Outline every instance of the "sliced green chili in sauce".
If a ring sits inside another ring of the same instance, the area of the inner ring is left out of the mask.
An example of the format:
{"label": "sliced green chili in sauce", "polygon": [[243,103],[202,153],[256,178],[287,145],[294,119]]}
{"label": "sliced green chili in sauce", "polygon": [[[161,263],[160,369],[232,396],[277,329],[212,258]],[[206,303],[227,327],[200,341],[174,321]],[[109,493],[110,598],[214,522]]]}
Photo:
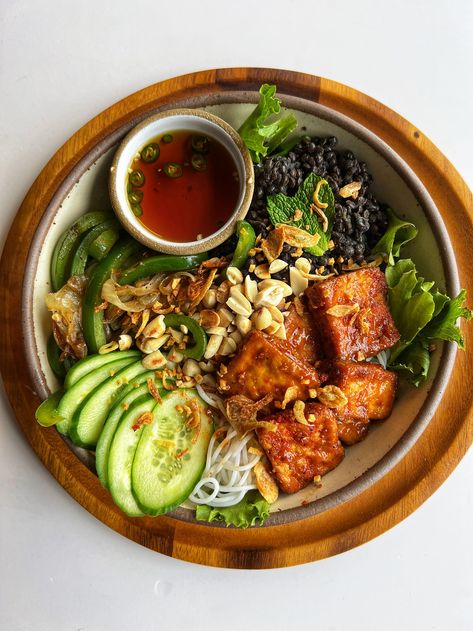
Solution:
{"label": "sliced green chili in sauce", "polygon": [[149,163],[155,162],[159,157],[160,153],[160,149],[158,143],[151,143],[143,148],[141,151],[141,157],[144,162]]}
{"label": "sliced green chili in sauce", "polygon": [[172,142],[173,140],[173,136],[170,134],[165,134],[162,138],[162,142],[166,144],[168,144]]}
{"label": "sliced green chili in sauce", "polygon": [[192,166],[196,171],[201,172],[205,171],[207,168],[207,162],[206,158],[202,155],[198,154],[194,154],[191,159],[191,162]]}
{"label": "sliced green chili in sauce", "polygon": [[199,153],[207,153],[209,145],[209,140],[206,136],[198,135],[192,135],[191,140],[191,145],[193,150]]}
{"label": "sliced green chili in sauce", "polygon": [[143,171],[139,169],[134,169],[129,175],[129,181],[133,186],[138,187],[142,187],[145,182],[145,177]]}
{"label": "sliced green chili in sauce", "polygon": [[130,203],[130,204],[134,205],[136,204],[140,204],[142,200],[144,195],[143,191],[142,191],[138,189],[132,189],[128,194],[128,199]]}
{"label": "sliced green chili in sauce", "polygon": [[183,167],[179,163],[175,162],[168,162],[163,165],[163,170],[166,175],[171,178],[180,178],[183,174]]}

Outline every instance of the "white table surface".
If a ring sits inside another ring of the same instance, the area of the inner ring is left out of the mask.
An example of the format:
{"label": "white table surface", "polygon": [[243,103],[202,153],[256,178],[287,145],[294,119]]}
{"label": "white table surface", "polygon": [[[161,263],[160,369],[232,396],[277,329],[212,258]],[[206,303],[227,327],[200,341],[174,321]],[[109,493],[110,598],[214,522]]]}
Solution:
{"label": "white table surface", "polygon": [[[294,69],[329,77],[362,90],[399,112],[428,135],[457,167],[471,187],[473,180],[471,105],[473,101],[472,63],[473,5],[470,0],[323,1],[241,2],[79,1],[0,1],[0,121],[2,205],[0,215],[0,247],[27,188],[56,149],[90,118],[124,96],[154,82],[186,72],[218,66],[268,66]],[[118,631],[174,628],[244,630],[315,628],[323,630],[472,630],[473,622],[472,484],[473,456],[470,452],[443,486],[408,519],[374,541],[334,558],[290,569],[250,572],[199,567],[159,555],[118,535],[91,516],[62,489],[35,456],[17,426],[2,390],[0,405],[0,628],[5,631]]]}

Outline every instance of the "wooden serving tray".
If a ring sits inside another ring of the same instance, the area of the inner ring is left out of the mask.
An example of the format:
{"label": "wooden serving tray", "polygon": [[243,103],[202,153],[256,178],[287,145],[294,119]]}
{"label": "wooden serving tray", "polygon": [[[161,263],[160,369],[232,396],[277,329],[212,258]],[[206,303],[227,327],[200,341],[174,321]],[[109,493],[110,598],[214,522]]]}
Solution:
{"label": "wooden serving tray", "polygon": [[232,568],[266,568],[290,566],[320,559],[348,550],[382,533],[410,514],[437,489],[458,463],[472,442],[473,366],[473,333],[470,326],[463,330],[468,351],[458,353],[448,387],[428,427],[400,463],[365,491],[340,505],[300,521],[278,526],[245,530],[218,528],[177,520],[168,516],[153,518],[128,518],[116,507],[95,476],[79,461],[54,428],[42,429],[33,418],[40,401],[18,342],[21,338],[22,289],[28,252],[43,213],[74,168],[104,140],[124,125],[151,110],[188,98],[239,91],[257,91],[263,82],[278,84],[278,93],[313,101],[346,115],[370,130],[392,147],[419,176],[441,213],[455,252],[461,284],[473,297],[473,276],[470,270],[470,257],[473,235],[472,195],[458,173],[445,157],[422,133],[396,113],[373,99],[353,89],[326,79],[296,72],[268,69],[233,68],[197,72],[158,83],[129,96],[94,118],[68,140],[42,170],[19,209],[7,239],[0,264],[0,366],[7,394],[18,422],[34,450],[48,469],[65,489],[92,514],[119,533],[149,548],[173,557],[201,564]]}

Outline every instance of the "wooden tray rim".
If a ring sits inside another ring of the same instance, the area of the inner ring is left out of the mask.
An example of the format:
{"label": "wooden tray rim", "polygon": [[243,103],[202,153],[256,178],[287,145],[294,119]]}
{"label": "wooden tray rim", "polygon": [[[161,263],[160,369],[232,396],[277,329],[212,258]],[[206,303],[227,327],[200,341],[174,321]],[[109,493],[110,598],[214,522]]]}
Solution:
{"label": "wooden tray rim", "polygon": [[[312,88],[320,97],[320,87],[321,83],[326,84],[327,89],[330,88],[335,94],[338,91],[349,91],[361,97],[361,99],[366,100],[373,107],[378,110],[378,115],[382,112],[386,112],[393,115],[387,108],[367,97],[355,91],[330,81],[307,75],[302,75],[299,73],[293,73],[286,71],[280,71],[268,69],[224,69],[222,70],[195,73],[156,84],[147,88],[127,98],[113,106],[91,121],[71,138],[56,154],[43,170],[30,191],[21,207],[19,214],[24,214],[31,203],[30,198],[32,194],[36,194],[38,186],[41,184],[41,178],[44,173],[53,168],[59,175],[63,160],[63,153],[85,132],[91,132],[96,123],[98,119],[104,118],[106,119],[116,110],[118,118],[120,114],[120,106],[123,106],[134,100],[137,95],[144,96],[147,92],[151,98],[154,91],[161,87],[165,92],[171,88],[176,81],[183,80],[186,85],[189,86],[189,79],[196,78],[204,82],[214,75],[218,77],[220,72],[225,82],[241,84],[255,88],[264,80],[271,81],[278,83],[279,79],[284,79],[285,86],[292,88],[288,91],[291,93],[298,90],[307,91],[304,86],[299,85],[301,81],[307,86],[313,98]],[[177,550],[172,550],[172,555],[181,558],[187,558],[192,561],[211,563],[215,565],[225,565],[235,567],[234,562],[229,563],[223,559],[228,555],[222,554],[218,559],[206,559],[203,561],[198,560],[199,555],[195,556],[195,549],[192,545],[188,547],[188,551],[184,554],[182,553],[183,547],[181,540],[180,544],[179,553],[176,554]],[[271,545],[269,549],[264,551],[264,554],[270,557],[265,561],[250,562],[247,560],[243,561],[239,567],[271,567],[281,565],[289,565],[295,562],[301,562],[301,560],[287,560],[283,563],[275,559],[278,555],[270,555]],[[273,528],[247,531],[244,533],[238,530],[240,542],[237,546],[241,555],[245,550],[250,551],[255,541],[260,536],[251,533],[275,530]],[[311,547],[310,542],[299,545],[299,552],[303,549],[307,551],[307,547],[311,548],[307,557],[302,560],[307,561],[327,556],[327,552],[321,553],[320,544],[315,546],[315,541]],[[84,505],[94,514],[96,514],[94,503],[88,498],[87,502],[82,498],[76,497],[81,494],[77,491],[81,486],[83,475],[78,475],[78,487],[74,492],[71,488],[66,489]],[[55,467],[49,466],[49,456],[43,454],[39,454],[43,461],[57,478],[59,473],[54,471]],[[450,176],[456,181],[462,184],[461,179],[451,166],[447,163],[451,171]],[[169,546],[164,546],[164,551],[162,544],[157,545],[149,545],[151,548],[166,552]],[[99,137],[102,139],[106,138],[107,134],[104,129],[96,133],[95,140]],[[354,540],[353,545],[356,545],[361,542],[370,538],[373,534]],[[71,162],[77,164],[76,153],[64,166],[67,168],[71,166]],[[7,268],[4,250],[4,258],[1,267],[2,277]],[[372,523],[379,533],[386,528],[377,523]],[[330,553],[334,553],[353,546],[345,544]],[[110,522],[114,520],[109,519],[104,521],[120,532],[123,531]],[[158,518],[165,525],[169,526],[169,517]],[[32,437],[28,433],[24,423],[20,423],[28,438],[31,442]],[[394,118],[406,125],[410,125],[395,113]],[[434,148],[434,157],[438,157],[435,153],[439,154],[444,164],[445,159],[438,150]],[[148,112],[152,107],[149,100],[146,107],[143,106]],[[15,233],[15,226],[19,222],[15,221],[10,234]],[[9,397],[15,410],[15,397]],[[466,448],[465,444],[458,447],[463,453]],[[83,154],[78,160],[84,160],[84,145],[81,150]],[[209,527],[204,530],[211,531],[222,530]],[[417,505],[421,503],[430,493],[420,499]],[[132,536],[135,540],[139,540],[143,544],[142,536],[137,538]],[[2,361],[2,370],[5,376],[5,365]],[[196,92],[191,85],[190,90],[191,93]],[[466,188],[466,202],[469,194]],[[281,89],[281,93],[286,93],[286,89]],[[173,534],[175,535],[176,528],[172,528]],[[404,498],[400,498],[399,501],[401,504]],[[89,138],[89,144],[94,140]],[[223,532],[230,533],[235,531],[225,531]],[[170,92],[168,97],[174,93]],[[52,203],[51,198],[48,205]],[[247,546],[245,549],[245,538]],[[458,459],[454,464],[457,463],[461,456]],[[289,550],[293,546],[288,546]],[[225,89],[228,83],[225,83]],[[117,124],[117,120],[115,120],[115,125]],[[100,501],[101,498],[95,498]],[[234,535],[228,535],[230,538]],[[470,221],[471,223],[471,216],[469,216]],[[440,480],[437,485],[442,481]],[[461,185],[458,187],[461,189]],[[318,90],[316,89],[318,85]],[[36,451],[37,450],[33,444]]]}

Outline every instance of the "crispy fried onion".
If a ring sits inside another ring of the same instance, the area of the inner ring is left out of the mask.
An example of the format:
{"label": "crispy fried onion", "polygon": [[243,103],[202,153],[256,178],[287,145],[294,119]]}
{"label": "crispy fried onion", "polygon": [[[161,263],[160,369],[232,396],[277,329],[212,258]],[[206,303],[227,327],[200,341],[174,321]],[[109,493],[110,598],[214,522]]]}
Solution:
{"label": "crispy fried onion", "polygon": [[153,378],[148,378],[147,381],[148,390],[151,395],[158,403],[162,403],[162,399],[160,395],[159,390]]}
{"label": "crispy fried onion", "polygon": [[67,282],[58,292],[46,294],[46,307],[52,312],[53,328],[53,332],[56,342],[61,349],[63,357],[72,356],[79,358],[84,358],[87,354],[87,348],[84,340],[81,323],[82,313],[82,300],[87,281],[86,276],[73,276]]}
{"label": "crispy fried onion", "polygon": [[267,406],[273,399],[272,394],[268,394],[257,402],[255,402],[243,395],[235,395],[229,398],[225,402],[225,409],[227,418],[237,432],[242,437],[250,431],[260,428],[264,428],[273,431],[276,429],[276,424],[262,420],[257,420],[257,416],[258,412]]}
{"label": "crispy fried onion", "polygon": [[147,411],[140,415],[136,420],[132,426],[132,431],[136,431],[142,427],[144,425],[149,425],[151,424],[153,420],[153,416],[151,412]]}
{"label": "crispy fried onion", "polygon": [[304,425],[310,425],[309,421],[306,419],[305,412],[305,405],[304,401],[300,400],[296,400],[294,404],[293,411],[296,421]]}
{"label": "crispy fried onion", "polygon": [[159,285],[164,277],[161,275],[156,275],[147,283],[139,287],[128,285],[121,286],[112,279],[106,280],[103,286],[101,296],[103,300],[129,313],[140,312],[150,307],[160,299]]}
{"label": "crispy fried onion", "polygon": [[360,190],[362,186],[362,181],[353,181],[339,189],[338,193],[340,197],[347,198],[352,197],[353,199],[357,199]]}
{"label": "crispy fried onion", "polygon": [[263,497],[268,503],[272,504],[278,499],[279,489],[273,477],[268,469],[260,460],[253,469],[258,489]]}
{"label": "crispy fried onion", "polygon": [[325,406],[329,408],[334,408],[334,409],[343,407],[347,405],[348,399],[344,392],[337,386],[333,385],[328,385],[321,388],[317,388],[317,397],[320,402]]}
{"label": "crispy fried onion", "polygon": [[188,298],[190,301],[189,311],[192,312],[200,304],[213,282],[218,270],[217,268],[212,268],[208,269],[201,266],[198,271],[195,280],[188,286],[187,293]]}
{"label": "crispy fried onion", "polygon": [[294,247],[299,248],[308,248],[316,246],[320,239],[320,235],[316,234],[312,234],[300,228],[284,224],[279,224],[275,227],[282,229],[284,242],[285,242]]}
{"label": "crispy fried onion", "polygon": [[278,258],[281,253],[283,249],[284,241],[284,232],[281,226],[270,231],[267,237],[261,241],[261,248],[265,256],[269,263]]}

